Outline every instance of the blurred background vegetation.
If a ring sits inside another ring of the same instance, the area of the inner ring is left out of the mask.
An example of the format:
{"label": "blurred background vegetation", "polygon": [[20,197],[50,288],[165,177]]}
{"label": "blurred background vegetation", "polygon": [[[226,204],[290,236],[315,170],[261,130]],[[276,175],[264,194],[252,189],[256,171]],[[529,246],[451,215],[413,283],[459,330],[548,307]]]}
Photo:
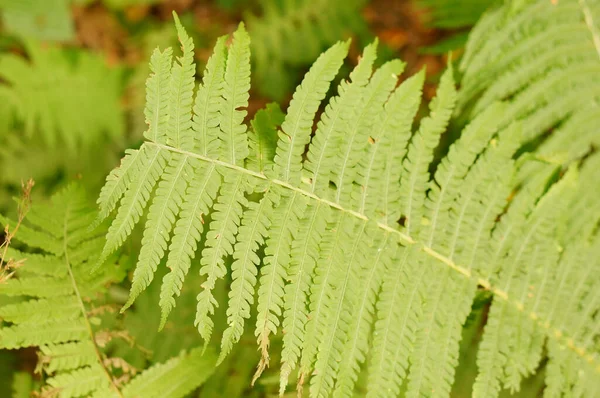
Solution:
{"label": "blurred background vegetation", "polygon": [[351,60],[355,61],[363,46],[378,36],[383,50],[381,61],[397,56],[408,63],[407,76],[426,66],[429,83],[425,91],[426,99],[433,94],[436,79],[445,64],[442,54],[463,44],[469,27],[478,18],[487,2],[478,0],[462,0],[463,6],[455,7],[456,2],[435,0],[213,0],[0,0],[0,161],[2,165],[0,184],[3,193],[0,207],[4,212],[11,203],[8,199],[19,190],[21,180],[33,177],[37,183],[36,194],[46,196],[60,185],[75,178],[91,190],[97,189],[105,176],[122,155],[122,149],[136,144],[145,128],[143,119],[144,85],[148,72],[148,57],[154,47],[177,46],[171,13],[175,9],[195,41],[198,69],[203,69],[217,37],[232,32],[240,21],[246,21],[252,40],[253,81],[248,118],[270,101],[277,101],[285,108],[293,90],[309,66],[325,48],[339,40],[354,37]]}
{"label": "blurred background vegetation", "polygon": [[[276,100],[285,109],[294,88],[320,52],[338,40],[353,37],[350,62],[355,62],[363,46],[378,36],[382,55],[380,62],[397,57],[408,63],[405,75],[410,76],[425,67],[427,71],[424,108],[435,92],[436,82],[447,61],[447,53],[452,50],[454,59],[459,58],[470,27],[493,1],[479,0],[61,0],[0,0],[0,213],[9,214],[16,208],[10,198],[20,191],[22,181],[32,177],[36,182],[33,201],[44,201],[52,192],[74,180],[79,180],[91,198],[96,197],[106,175],[122,157],[124,149],[141,143],[144,126],[143,108],[149,55],[155,47],[177,46],[171,13],[176,10],[195,43],[198,68],[203,69],[217,37],[232,32],[241,21],[246,22],[252,41],[253,80],[248,118],[268,103]],[[109,339],[114,353],[140,369],[165,360],[199,343],[199,336],[193,325],[195,298],[192,289],[185,289],[163,333],[157,333],[158,313],[156,305],[159,285],[153,284],[137,301],[135,308],[115,320],[115,329],[127,331],[125,335]],[[259,386],[251,389],[249,382],[258,358],[251,333],[201,389],[201,397],[267,396],[276,394],[278,385],[277,369],[262,377]],[[0,397],[11,396],[11,384],[26,396],[36,382],[34,369],[38,360],[34,350],[0,351]],[[488,297],[482,295],[465,329],[458,380],[473,378],[474,359],[472,348],[479,338]],[[127,296],[128,287],[112,286],[109,297],[112,306],[122,304]],[[469,387],[456,385],[455,396],[470,396]],[[185,285],[197,285],[199,276],[189,276]],[[132,261],[126,254],[118,261],[124,265]],[[531,380],[532,388],[539,388],[540,381]]]}

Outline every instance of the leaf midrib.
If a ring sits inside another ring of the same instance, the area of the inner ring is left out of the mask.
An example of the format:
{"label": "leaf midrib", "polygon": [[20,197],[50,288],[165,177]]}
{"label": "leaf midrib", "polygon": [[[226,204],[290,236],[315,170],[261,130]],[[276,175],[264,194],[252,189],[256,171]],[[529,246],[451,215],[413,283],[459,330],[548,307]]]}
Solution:
{"label": "leaf midrib", "polygon": [[[473,274],[470,270],[457,264],[451,259],[418,241],[402,231],[383,223],[373,221],[377,227],[396,235],[406,244],[412,245],[419,244],[422,252],[436,259],[465,277],[474,281],[480,287],[491,292],[498,298],[512,305],[519,311],[527,315],[540,327],[546,330],[546,334],[568,348],[587,361],[600,373],[600,365],[593,354],[586,351],[584,347],[578,344],[561,330],[548,324],[535,312],[526,310],[522,303],[511,298],[506,291],[492,285],[490,281]],[[339,204],[323,198],[311,192],[294,186],[282,180],[270,178],[264,174],[257,172],[220,160],[212,158],[167,145],[146,140],[145,145],[152,145],[163,150],[180,153],[191,157],[246,174],[296,192],[309,198],[322,203],[364,221],[372,221],[364,214],[345,208]]]}
{"label": "leaf midrib", "polygon": [[83,319],[97,358],[98,364],[107,378],[113,390],[120,398],[124,398],[124,397],[118,386],[104,363],[101,353],[95,339],[95,335],[90,321],[88,317],[87,311],[79,290],[78,284],[75,278],[69,257],[68,236],[68,222],[71,209],[71,203],[68,203],[66,209],[63,221],[63,257],[65,265],[68,271],[69,278],[71,282],[77,301],[81,310],[81,314]]}

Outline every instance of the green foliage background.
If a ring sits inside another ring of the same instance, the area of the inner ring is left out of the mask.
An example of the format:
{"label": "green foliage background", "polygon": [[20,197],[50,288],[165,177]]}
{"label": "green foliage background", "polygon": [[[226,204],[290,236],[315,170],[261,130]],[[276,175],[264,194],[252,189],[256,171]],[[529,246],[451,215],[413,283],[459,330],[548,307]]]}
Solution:
{"label": "green foliage background", "polygon": [[[103,268],[102,283],[89,285],[87,272],[94,268],[96,258],[70,262],[82,272],[67,280],[65,270],[52,274],[34,268],[61,262],[93,246],[98,257],[109,224],[100,224],[97,235],[84,228],[95,220],[93,204],[107,175],[130,148],[138,148],[144,140],[146,85],[153,49],[171,46],[180,54],[171,12],[176,11],[196,47],[191,53],[198,69],[181,74],[205,70],[217,37],[234,32],[243,20],[251,37],[252,83],[247,117],[253,130],[263,134],[250,143],[250,150],[267,147],[266,159],[274,158],[277,134],[293,92],[319,54],[337,42],[351,37],[350,57],[340,68],[346,74],[356,66],[363,47],[379,36],[379,66],[394,57],[405,61],[408,77],[426,67],[423,90],[425,102],[415,106],[415,127],[424,118],[451,51],[456,75],[461,85],[453,117],[429,164],[438,166],[467,123],[500,100],[515,100],[496,122],[501,130],[515,120],[525,120],[526,146],[536,149],[533,162],[520,170],[518,187],[534,175],[549,186],[565,174],[570,162],[586,158],[597,149],[599,135],[584,128],[597,116],[598,86],[585,87],[600,77],[591,52],[556,37],[556,47],[565,52],[560,67],[579,71],[581,79],[561,85],[562,69],[537,60],[549,55],[553,47],[527,43],[520,56],[482,40],[487,29],[502,36],[505,22],[528,6],[526,1],[507,2],[508,16],[496,17],[489,10],[500,6],[502,1],[444,0],[388,1],[380,0],[210,0],[0,0],[0,213],[7,215],[2,224],[13,225],[18,215],[13,197],[20,195],[22,181],[34,178],[32,215],[10,246],[11,258],[29,260],[32,271],[9,281],[0,295],[0,322],[26,325],[6,327],[0,352],[0,396],[25,397],[38,390],[44,396],[110,396],[110,385],[77,386],[75,368],[87,373],[114,371],[128,396],[251,397],[277,396],[280,389],[279,365],[267,370],[252,387],[252,377],[261,358],[252,331],[243,331],[228,357],[218,358],[218,347],[229,323],[226,304],[213,309],[214,332],[198,333],[195,323],[198,287],[205,281],[196,271],[185,278],[177,304],[166,320],[157,304],[163,297],[161,282],[169,273],[161,266],[146,290],[140,289],[134,305],[122,314],[119,309],[132,303],[128,292],[143,240],[143,228],[134,228],[130,239],[115,253],[102,252],[110,268]],[[490,312],[493,294],[485,290],[478,290],[463,329],[452,397],[471,397],[478,370],[477,356],[486,322],[497,314]],[[88,354],[88,362],[63,364],[53,361],[55,345],[43,343],[41,351],[17,347],[33,320],[51,332],[57,320],[78,330],[70,339]],[[504,384],[500,396],[535,397],[547,392],[547,362],[549,345],[534,369],[520,369],[514,385]],[[52,320],[53,311],[37,316],[47,308],[66,313],[72,306],[70,284],[78,284],[89,312]],[[106,361],[103,367],[85,367],[96,362],[79,323],[93,321],[89,326]],[[531,22],[519,26],[525,36],[551,27],[550,17],[530,12]],[[62,223],[45,218],[48,213],[73,223],[74,243],[53,233]],[[226,303],[232,275],[225,274],[211,292],[218,303]],[[285,337],[279,334],[270,340],[271,364],[280,364]],[[547,79],[553,83],[552,99],[527,88]],[[36,308],[31,320],[10,313],[25,302]],[[63,287],[65,296],[40,293],[46,285]],[[62,213],[64,204],[73,202],[79,222]],[[363,371],[356,383],[359,396],[369,383]],[[486,64],[490,58],[506,56],[506,64]],[[581,32],[566,23],[565,28],[576,40]],[[472,26],[481,19],[474,31],[475,38],[464,48]],[[28,284],[36,292],[17,294],[23,284]],[[453,107],[432,103],[431,108],[451,112]],[[559,125],[567,115],[580,111],[578,118]],[[223,262],[229,269],[236,258],[225,255]],[[250,167],[262,172],[267,167],[258,161]],[[567,383],[578,378],[563,368]],[[295,386],[297,374],[290,374],[290,384]],[[38,231],[51,237],[40,242]],[[583,175],[598,175],[588,168]],[[212,223],[212,213],[202,222]],[[72,389],[51,388],[67,384]],[[399,394],[411,387],[404,383]],[[336,94],[328,90],[326,100]]]}

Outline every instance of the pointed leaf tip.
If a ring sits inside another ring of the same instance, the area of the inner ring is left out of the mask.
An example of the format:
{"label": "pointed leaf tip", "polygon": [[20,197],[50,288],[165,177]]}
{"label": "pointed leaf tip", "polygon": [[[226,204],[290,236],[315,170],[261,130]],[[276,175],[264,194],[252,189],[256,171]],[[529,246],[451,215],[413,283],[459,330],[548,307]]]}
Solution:
{"label": "pointed leaf tip", "polygon": [[126,302],[123,306],[120,311],[120,313],[124,313],[127,309],[131,307],[131,306],[135,301],[139,294],[135,294],[131,292],[130,292],[129,296]]}
{"label": "pointed leaf tip", "polygon": [[447,56],[449,67],[453,66],[452,65],[453,57],[453,52],[451,51],[450,50],[447,54]]}
{"label": "pointed leaf tip", "polygon": [[163,330],[167,320],[168,315],[164,314],[164,311],[161,315],[161,318],[158,329],[158,332],[160,332]]}
{"label": "pointed leaf tip", "polygon": [[227,354],[225,354],[225,351],[221,350],[215,366],[217,367],[218,366],[224,361],[227,356]]}

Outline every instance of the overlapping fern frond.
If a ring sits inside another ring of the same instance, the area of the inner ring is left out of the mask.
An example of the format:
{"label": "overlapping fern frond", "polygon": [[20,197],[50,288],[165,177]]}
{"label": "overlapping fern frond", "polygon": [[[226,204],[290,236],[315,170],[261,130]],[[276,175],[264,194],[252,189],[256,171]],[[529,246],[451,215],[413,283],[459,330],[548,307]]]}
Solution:
{"label": "overlapping fern frond", "polygon": [[253,61],[255,68],[256,85],[262,94],[277,100],[282,100],[285,95],[292,91],[296,83],[294,71],[309,66],[324,49],[341,39],[355,34],[361,37],[368,36],[368,31],[360,12],[365,4],[365,0],[316,0],[282,1],[260,0],[261,10],[259,16],[247,15],[248,27],[252,40]]}
{"label": "overlapping fern frond", "polygon": [[[82,397],[162,397],[168,392],[170,396],[181,397],[198,386],[212,373],[215,357],[211,354],[203,356],[201,347],[173,358],[164,364],[154,366],[132,379],[136,372],[119,358],[108,357],[102,349],[112,332],[101,329],[101,314],[107,311],[102,299],[109,285],[123,279],[126,270],[113,264],[104,266],[96,275],[89,273],[103,245],[105,229],[91,232],[87,228],[96,215],[80,187],[72,186],[55,195],[49,205],[34,205],[27,217],[28,224],[20,225],[16,239],[29,248],[26,252],[9,247],[3,259],[3,264],[12,268],[2,275],[9,275],[0,282],[0,295],[11,300],[0,308],[0,349],[39,348],[41,370],[48,375],[41,391],[41,396]],[[2,224],[15,227],[16,223],[2,218]],[[196,373],[203,368],[202,378]]]}
{"label": "overlapping fern frond", "polygon": [[[113,265],[104,267],[100,275],[90,275],[90,256],[98,252],[102,244],[102,233],[86,233],[87,226],[94,217],[80,189],[72,187],[55,196],[52,204],[34,206],[27,218],[29,225],[22,225],[19,229],[18,240],[31,248],[41,249],[43,253],[26,252],[9,248],[5,261],[12,258],[13,264],[19,264],[15,276],[0,284],[0,294],[17,298],[14,303],[0,307],[0,316],[6,325],[0,329],[0,348],[13,349],[32,346],[40,348],[45,369],[51,376],[47,381],[47,393],[52,389],[60,390],[63,396],[82,396],[111,384],[113,380],[104,374],[107,370],[103,363],[92,329],[94,319],[84,301],[93,299],[105,289],[103,285],[123,279],[124,272]],[[3,225],[15,223],[3,219]]]}
{"label": "overlapping fern frond", "polygon": [[572,151],[564,161],[569,161],[579,156],[589,148],[590,142],[598,142],[597,130],[588,126],[598,126],[598,115],[597,104],[600,93],[598,82],[600,78],[600,3],[592,0],[576,0],[551,2],[540,0],[531,2],[516,2],[512,7],[506,6],[486,14],[472,33],[459,69],[463,73],[459,110],[474,116],[495,101],[510,99],[510,105],[500,124],[504,126],[516,119],[524,119],[524,141],[534,140],[551,128],[558,125],[558,130],[543,143],[544,148],[539,150],[545,154],[562,149]]}
{"label": "overlapping fern frond", "polygon": [[427,13],[427,23],[433,26],[446,29],[450,29],[466,27],[474,25],[485,11],[491,7],[500,3],[498,0],[416,0],[417,5],[426,9]]}
{"label": "overlapping fern frond", "polygon": [[421,51],[428,53],[442,54],[462,48],[467,41],[469,34],[469,29],[478,22],[480,18],[486,10],[499,6],[502,2],[498,0],[415,0],[414,2],[422,16],[423,22],[428,26],[435,27],[441,29],[460,30],[459,32],[452,34],[448,37],[431,46],[425,47]]}
{"label": "overlapping fern frond", "polygon": [[[227,331],[222,335],[221,360],[241,336],[254,305],[257,312],[254,330],[262,356],[256,377],[269,365],[269,343],[275,333],[284,332],[281,360],[281,392],[286,389],[291,372],[298,372],[298,390],[308,384],[311,396],[352,396],[360,372],[367,371],[367,396],[397,396],[404,385],[407,396],[449,396],[457,365],[461,332],[478,289],[490,291],[494,299],[478,355],[479,376],[474,387],[474,397],[497,396],[501,388],[516,389],[537,367],[548,342],[547,396],[572,395],[594,396],[599,387],[599,293],[598,269],[600,208],[595,197],[600,176],[600,155],[583,146],[564,162],[557,162],[535,147],[523,146],[545,130],[565,119],[552,114],[551,90],[524,88],[548,100],[548,109],[523,111],[520,96],[479,106],[439,164],[433,156],[458,102],[463,107],[471,78],[466,72],[463,91],[457,92],[451,65],[443,75],[429,114],[412,134],[412,122],[420,103],[423,72],[397,83],[404,64],[392,60],[375,69],[377,43],[368,46],[348,79],[343,79],[317,122],[315,116],[347,54],[348,42],[337,43],[319,57],[295,92],[280,128],[276,116],[263,123],[260,115],[248,126],[243,122],[249,87],[249,38],[241,25],[228,49],[220,38],[194,97],[192,42],[176,19],[183,55],[172,63],[172,50],[156,50],[151,61],[152,73],[148,80],[146,141],[139,150],[131,150],[108,178],[98,201],[102,220],[118,209],[108,233],[101,261],[123,244],[148,208],[142,245],[127,307],[149,284],[163,259],[170,272],[163,278],[160,305],[164,320],[172,309],[188,271],[198,272],[206,279],[198,289],[196,325],[207,343],[214,327],[211,317],[219,303],[212,294],[216,284],[230,274]],[[501,19],[510,26],[552,3],[540,2],[517,12],[513,18]],[[492,60],[484,50],[487,43],[475,35],[469,59]],[[256,146],[256,137],[274,135],[278,137]],[[597,139],[594,124],[580,127]],[[579,1],[581,21],[586,20],[585,1]],[[569,151],[577,145],[565,142],[562,148]],[[540,115],[553,115],[553,124]]]}
{"label": "overlapping fern frond", "polygon": [[0,123],[17,131],[24,131],[26,136],[41,140],[51,148],[64,147],[72,154],[83,147],[89,147],[100,142],[107,137],[113,141],[121,140],[125,127],[119,102],[122,86],[121,78],[122,74],[120,68],[110,68],[100,56],[85,52],[70,53],[66,50],[55,47],[46,48],[33,41],[25,43],[28,60],[16,54],[8,53],[0,55],[0,78],[4,82],[0,86],[0,98],[6,111],[1,116],[10,118],[10,123],[4,120]]}

